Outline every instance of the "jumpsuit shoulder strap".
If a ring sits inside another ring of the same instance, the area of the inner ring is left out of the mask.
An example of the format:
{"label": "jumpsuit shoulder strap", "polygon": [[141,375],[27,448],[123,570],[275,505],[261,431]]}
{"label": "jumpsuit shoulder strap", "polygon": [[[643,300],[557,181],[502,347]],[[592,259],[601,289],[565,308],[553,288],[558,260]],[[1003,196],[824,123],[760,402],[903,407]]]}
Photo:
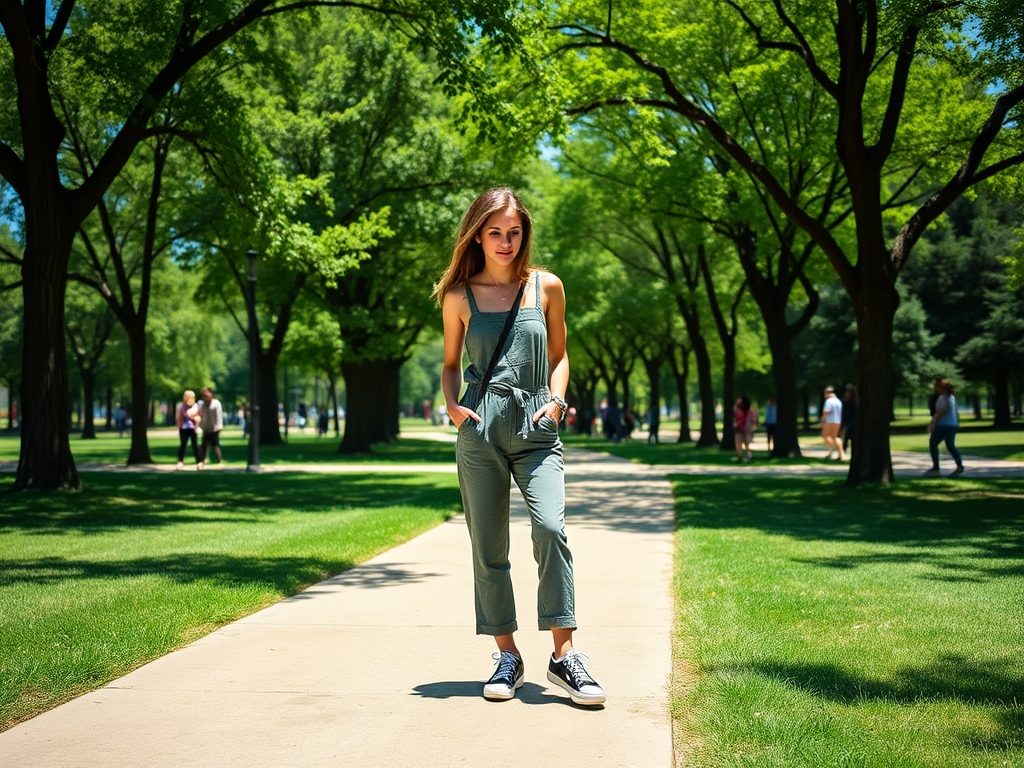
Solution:
{"label": "jumpsuit shoulder strap", "polygon": [[467,297],[470,306],[471,314],[476,314],[479,312],[472,290],[467,280],[464,284],[466,299]]}
{"label": "jumpsuit shoulder strap", "polygon": [[538,269],[535,273],[536,277],[535,284],[535,304],[539,309],[541,306],[540,283],[540,279],[541,274]]}

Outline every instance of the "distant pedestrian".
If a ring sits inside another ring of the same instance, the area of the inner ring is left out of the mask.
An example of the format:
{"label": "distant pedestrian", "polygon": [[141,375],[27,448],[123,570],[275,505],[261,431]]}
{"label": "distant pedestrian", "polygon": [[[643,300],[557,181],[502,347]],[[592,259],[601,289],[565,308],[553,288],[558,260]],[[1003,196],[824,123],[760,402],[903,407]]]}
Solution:
{"label": "distant pedestrian", "polygon": [[197,467],[201,468],[200,450],[197,444],[196,433],[200,418],[199,409],[197,405],[194,391],[186,390],[183,394],[182,402],[178,406],[176,412],[176,423],[179,433],[180,443],[178,454],[177,469],[184,469],[183,463],[186,445],[190,442],[197,463]]}
{"label": "distant pedestrian", "polygon": [[757,411],[751,404],[750,399],[744,395],[736,399],[733,412],[734,424],[733,422],[735,444],[737,459],[744,462],[749,462],[752,458],[751,444],[757,421]]}
{"label": "distant pedestrian", "polygon": [[769,396],[765,405],[764,423],[769,453],[773,450],[777,420],[777,402],[775,396]]}
{"label": "distant pedestrian", "polygon": [[623,416],[621,434],[623,439],[632,439],[632,433],[635,428],[635,416],[632,407],[628,407],[624,412]]}
{"label": "distant pedestrian", "polygon": [[824,391],[825,402],[823,407],[821,420],[822,428],[822,436],[826,446],[829,450],[827,458],[831,460],[834,451],[838,453],[838,460],[845,460],[845,452],[841,443],[838,438],[841,425],[843,405],[839,398],[835,396],[833,386],[827,386]]}
{"label": "distant pedestrian", "polygon": [[124,408],[123,408],[119,402],[113,413],[114,423],[115,421],[115,427],[118,433],[118,437],[122,437],[125,430],[127,416]]}
{"label": "distant pedestrian", "polygon": [[842,406],[840,432],[840,438],[842,447],[844,452],[846,451],[849,443],[855,439],[855,434],[856,418],[858,406],[858,398],[856,388],[854,384],[850,383],[846,385],[844,396],[842,399]]}
{"label": "distant pedestrian", "polygon": [[659,443],[660,415],[660,405],[656,403],[650,407],[648,420],[649,426],[648,443]]}
{"label": "distant pedestrian", "polygon": [[223,428],[223,409],[220,401],[215,398],[211,388],[204,388],[201,393],[203,402],[200,406],[200,426],[203,432],[202,441],[201,457],[199,463],[199,470],[204,468],[209,449],[212,448],[218,464],[222,462],[222,454],[220,444],[220,434]]}
{"label": "distant pedestrian", "polygon": [[244,405],[240,405],[236,412],[237,421],[243,433],[243,438],[246,438],[248,434],[248,426],[246,413],[246,409]]}
{"label": "distant pedestrian", "polygon": [[326,408],[319,411],[317,426],[317,434],[318,438],[325,435],[328,431],[329,427],[329,418]]}
{"label": "distant pedestrian", "polygon": [[948,379],[940,377],[935,380],[934,389],[937,395],[934,414],[927,428],[930,434],[929,449],[932,460],[932,467],[925,474],[930,477],[939,476],[939,445],[942,441],[957,465],[949,477],[955,477],[964,471],[962,457],[955,445],[955,438],[959,425],[958,409],[953,386]]}

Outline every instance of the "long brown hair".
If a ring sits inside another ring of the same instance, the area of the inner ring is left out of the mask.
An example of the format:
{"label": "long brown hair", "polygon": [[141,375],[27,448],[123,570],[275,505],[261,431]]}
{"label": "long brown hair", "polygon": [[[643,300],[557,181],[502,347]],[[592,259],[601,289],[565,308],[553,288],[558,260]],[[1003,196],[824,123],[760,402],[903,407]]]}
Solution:
{"label": "long brown hair", "polygon": [[529,277],[532,239],[532,220],[526,207],[514,191],[506,187],[488,189],[478,196],[466,211],[457,234],[452,259],[446,271],[434,286],[431,296],[441,304],[454,285],[467,281],[484,268],[485,257],[482,245],[474,239],[492,214],[511,208],[519,214],[522,222],[522,243],[513,265],[515,271],[522,281]]}

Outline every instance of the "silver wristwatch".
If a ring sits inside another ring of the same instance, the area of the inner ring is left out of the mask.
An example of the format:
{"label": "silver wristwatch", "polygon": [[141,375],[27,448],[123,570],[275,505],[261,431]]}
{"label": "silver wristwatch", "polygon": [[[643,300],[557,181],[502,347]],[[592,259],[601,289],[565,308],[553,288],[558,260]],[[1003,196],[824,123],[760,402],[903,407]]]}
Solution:
{"label": "silver wristwatch", "polygon": [[550,400],[556,404],[560,408],[562,415],[566,414],[568,409],[566,401],[562,398],[556,395],[552,394]]}

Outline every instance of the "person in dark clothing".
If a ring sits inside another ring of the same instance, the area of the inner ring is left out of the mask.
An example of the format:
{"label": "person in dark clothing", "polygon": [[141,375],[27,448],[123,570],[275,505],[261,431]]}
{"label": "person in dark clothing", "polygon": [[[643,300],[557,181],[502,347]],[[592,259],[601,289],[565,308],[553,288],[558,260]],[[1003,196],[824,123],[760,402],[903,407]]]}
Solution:
{"label": "person in dark clothing", "polygon": [[851,383],[846,385],[843,401],[843,405],[841,417],[840,437],[844,452],[847,450],[849,443],[855,439],[855,426],[857,413],[858,399],[856,389],[854,385]]}

